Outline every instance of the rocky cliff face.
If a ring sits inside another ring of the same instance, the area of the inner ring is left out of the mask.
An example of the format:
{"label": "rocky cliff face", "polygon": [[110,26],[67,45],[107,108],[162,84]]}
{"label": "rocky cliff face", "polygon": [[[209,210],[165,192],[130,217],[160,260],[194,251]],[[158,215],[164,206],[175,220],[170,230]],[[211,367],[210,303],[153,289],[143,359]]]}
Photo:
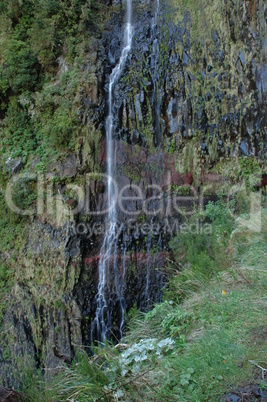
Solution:
{"label": "rocky cliff face", "polygon": [[[160,299],[166,276],[166,259],[172,258],[167,244],[174,233],[166,228],[166,218],[183,220],[183,214],[201,201],[201,190],[205,187],[205,201],[216,194],[218,188],[238,181],[242,175],[242,165],[251,166],[251,157],[263,171],[267,145],[266,138],[267,45],[266,32],[266,5],[263,0],[231,1],[188,0],[179,2],[162,1],[155,25],[155,4],[151,1],[134,1],[134,34],[133,45],[123,74],[115,89],[114,111],[117,117],[114,141],[116,150],[117,168],[116,180],[119,191],[124,187],[125,202],[119,212],[120,231],[118,236],[121,252],[116,261],[124,308],[128,311],[135,303],[144,310]],[[23,367],[39,368],[49,377],[62,362],[69,363],[75,356],[77,348],[92,342],[91,321],[95,315],[99,253],[103,235],[104,214],[96,214],[103,210],[106,204],[105,159],[105,126],[107,91],[109,76],[120,55],[122,38],[123,8],[119,5],[110,5],[114,11],[103,33],[92,39],[79,66],[81,81],[78,112],[81,133],[72,151],[64,160],[50,165],[42,180],[46,205],[33,213],[32,222],[27,224],[29,234],[16,262],[16,283],[8,295],[1,331],[0,352],[0,374],[6,386],[17,384],[23,379]],[[121,320],[118,295],[114,289],[115,273],[110,273],[108,302],[112,317],[112,338],[118,337]],[[61,58],[58,80],[66,68],[74,68]],[[179,197],[178,211],[168,200]],[[135,185],[142,193],[138,199]]]}

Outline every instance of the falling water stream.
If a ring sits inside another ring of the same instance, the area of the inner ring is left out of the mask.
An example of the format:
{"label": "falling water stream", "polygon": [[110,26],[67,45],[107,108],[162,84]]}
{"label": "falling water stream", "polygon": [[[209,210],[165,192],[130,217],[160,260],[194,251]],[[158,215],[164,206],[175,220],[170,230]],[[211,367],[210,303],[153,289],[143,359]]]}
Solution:
{"label": "falling water stream", "polygon": [[150,305],[150,298],[149,294],[150,286],[150,276],[151,260],[150,251],[151,253],[152,237],[152,232],[153,220],[153,216],[151,219],[150,225],[150,229],[147,237],[147,241],[146,248],[147,254],[146,273],[146,279],[145,298],[146,305],[145,308],[148,309],[149,309]]}
{"label": "falling water stream", "polygon": [[156,0],[155,5],[154,18],[153,16],[151,28],[153,42],[151,60],[152,79],[153,83],[153,89],[152,104],[154,115],[154,144],[157,148],[160,144],[161,140],[160,113],[160,107],[158,85],[158,65],[159,47],[159,43],[157,38],[157,34],[158,16],[160,9],[160,5],[159,0]]}
{"label": "falling water stream", "polygon": [[[107,276],[111,267],[113,267],[115,279],[115,289],[119,296],[121,308],[121,322],[123,322],[123,307],[119,291],[117,269],[116,262],[117,258],[117,246],[116,221],[117,219],[115,205],[113,180],[114,176],[115,157],[113,140],[114,122],[113,94],[114,86],[120,78],[127,59],[128,54],[131,48],[133,32],[132,19],[132,0],[126,0],[126,21],[124,31],[124,38],[123,49],[118,63],[110,75],[108,93],[108,116],[106,120],[106,135],[107,157],[108,195],[108,215],[109,227],[106,232],[100,254],[100,259],[98,268],[99,272],[99,277],[97,299],[97,306],[95,318],[92,324],[92,333],[96,328],[96,336],[98,341],[105,341],[110,324],[111,319],[106,298]],[[119,325],[121,330],[122,324]]]}

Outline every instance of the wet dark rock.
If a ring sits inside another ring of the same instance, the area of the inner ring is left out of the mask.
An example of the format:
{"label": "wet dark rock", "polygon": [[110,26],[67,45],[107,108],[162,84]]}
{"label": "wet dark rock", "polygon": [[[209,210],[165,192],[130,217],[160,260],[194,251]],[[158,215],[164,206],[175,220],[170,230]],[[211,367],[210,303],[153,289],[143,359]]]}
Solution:
{"label": "wet dark rock", "polygon": [[218,53],[217,54],[219,59],[221,63],[223,63],[225,59],[225,55],[223,51],[218,51]]}
{"label": "wet dark rock", "polygon": [[0,401],[3,402],[25,402],[28,400],[24,396],[11,389],[5,388],[1,386],[0,387]]}
{"label": "wet dark rock", "polygon": [[223,92],[217,92],[214,94],[214,98],[215,102],[221,102],[222,98],[223,100],[224,94]]}
{"label": "wet dark rock", "polygon": [[133,130],[130,134],[130,143],[132,144],[136,144],[140,143],[141,140],[139,132],[137,130]]}
{"label": "wet dark rock", "polygon": [[51,173],[54,172],[60,177],[75,177],[77,173],[78,169],[78,162],[75,155],[73,154],[69,154],[64,161],[55,163],[50,165],[48,169]]}
{"label": "wet dark rock", "polygon": [[115,58],[114,57],[109,50],[108,57],[109,61],[112,66],[114,66],[116,62]]}
{"label": "wet dark rock", "polygon": [[201,148],[201,151],[204,153],[208,152],[207,151],[207,147],[206,143],[202,143],[200,144]]}
{"label": "wet dark rock", "polygon": [[16,158],[13,158],[15,159],[9,158],[6,163],[7,168],[11,171],[12,175],[19,173],[23,168],[24,166],[23,161],[24,160],[20,157]]}
{"label": "wet dark rock", "polygon": [[210,92],[208,91],[205,96],[205,100],[208,101],[210,100],[212,96]]}
{"label": "wet dark rock", "polygon": [[211,30],[211,36],[215,44],[218,45],[220,44],[219,36],[217,31],[213,28]]}
{"label": "wet dark rock", "polygon": [[239,58],[241,62],[243,69],[244,71],[246,64],[246,60],[244,52],[241,50],[239,54]]}
{"label": "wet dark rock", "polygon": [[253,384],[249,384],[249,385],[241,387],[239,387],[234,391],[230,392],[224,397],[219,400],[222,402],[253,402],[253,401],[266,402],[267,400],[267,391],[263,389],[257,385]]}
{"label": "wet dark rock", "polygon": [[232,393],[229,393],[226,398],[225,401],[228,402],[241,402],[242,400],[243,399],[239,396]]}
{"label": "wet dark rock", "polygon": [[32,163],[32,166],[35,170],[35,167],[39,164],[41,160],[40,157],[36,157]]}
{"label": "wet dark rock", "polygon": [[218,141],[217,150],[219,154],[219,155],[223,155],[225,151],[224,145],[222,140],[221,139]]}
{"label": "wet dark rock", "polygon": [[249,155],[249,148],[248,143],[246,139],[242,140],[242,141],[240,145],[240,151],[242,155],[247,156]]}
{"label": "wet dark rock", "polygon": [[186,66],[188,66],[189,62],[189,56],[186,51],[185,53],[184,51],[183,58],[183,64]]}

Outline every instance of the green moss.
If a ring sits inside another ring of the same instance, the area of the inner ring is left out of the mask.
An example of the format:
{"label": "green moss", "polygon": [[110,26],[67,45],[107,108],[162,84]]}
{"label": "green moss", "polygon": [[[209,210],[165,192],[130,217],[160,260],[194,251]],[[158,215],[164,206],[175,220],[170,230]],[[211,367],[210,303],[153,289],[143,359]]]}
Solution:
{"label": "green moss", "polygon": [[244,158],[246,157],[240,158],[239,157],[240,172],[241,176],[244,180],[246,184],[247,188],[249,188],[249,189],[254,186],[258,181],[259,183],[259,177],[260,169],[258,161],[254,158],[252,157]]}

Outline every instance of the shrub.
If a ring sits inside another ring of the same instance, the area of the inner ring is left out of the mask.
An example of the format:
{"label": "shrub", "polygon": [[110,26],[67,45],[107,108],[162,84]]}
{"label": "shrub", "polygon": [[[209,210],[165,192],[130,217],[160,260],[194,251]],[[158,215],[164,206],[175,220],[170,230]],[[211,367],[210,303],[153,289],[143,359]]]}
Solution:
{"label": "shrub", "polygon": [[35,136],[34,130],[30,116],[25,108],[17,103],[16,100],[9,104],[7,112],[6,117],[4,121],[3,128],[0,132],[2,143],[9,151],[12,157],[22,156],[26,161],[28,154],[35,150],[37,146],[37,142]]}
{"label": "shrub", "polygon": [[211,223],[211,229],[208,234],[202,233],[181,233],[172,240],[170,244],[174,252],[176,262],[179,266],[179,270],[170,281],[169,290],[167,298],[175,300],[179,302],[193,291],[197,291],[201,287],[205,286],[213,276],[228,265],[230,257],[225,251],[231,234],[234,228],[234,219],[233,212],[235,203],[233,199],[230,203],[225,203],[221,197],[217,202],[209,202],[203,215],[199,214],[194,215],[190,220],[191,224],[197,221],[201,225],[203,221],[208,219]]}
{"label": "shrub", "polygon": [[12,38],[6,42],[5,47],[3,53],[4,63],[1,67],[1,76],[5,78],[5,86],[8,81],[8,83],[14,93],[20,93],[24,92],[28,90],[33,90],[37,84],[39,68],[37,58],[31,50],[28,44],[20,40]]}

